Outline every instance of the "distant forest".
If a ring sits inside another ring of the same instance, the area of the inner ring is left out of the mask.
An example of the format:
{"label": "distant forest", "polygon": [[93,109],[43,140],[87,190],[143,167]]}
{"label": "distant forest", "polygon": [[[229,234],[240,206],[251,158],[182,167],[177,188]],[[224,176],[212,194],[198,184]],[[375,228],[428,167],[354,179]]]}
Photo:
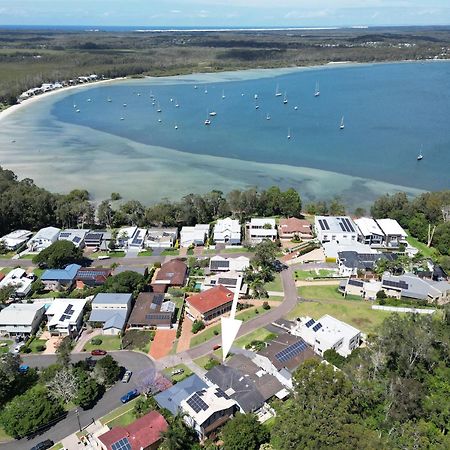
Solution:
{"label": "distant forest", "polygon": [[282,31],[177,33],[91,32],[66,32],[51,30],[0,30],[0,108],[15,103],[19,93],[46,82],[59,81],[94,73],[108,78],[126,76],[157,76],[254,68],[305,66],[347,61],[356,62],[372,62],[450,58],[450,27],[402,27],[392,28]]}

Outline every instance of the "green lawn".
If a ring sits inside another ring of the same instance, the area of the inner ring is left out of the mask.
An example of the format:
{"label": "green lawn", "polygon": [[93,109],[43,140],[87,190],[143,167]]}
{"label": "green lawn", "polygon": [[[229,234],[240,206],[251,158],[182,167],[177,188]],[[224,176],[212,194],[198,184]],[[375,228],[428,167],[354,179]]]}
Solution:
{"label": "green lawn", "polygon": [[0,340],[0,343],[3,344],[7,343],[7,346],[4,346],[0,347],[0,354],[5,353],[7,353],[9,350],[10,345],[14,342],[12,340],[8,340],[4,339],[6,340]]}
{"label": "green lawn", "polygon": [[[0,268],[0,273],[6,274],[13,270],[13,268],[11,267],[5,267],[1,269]],[[2,254],[1,256],[3,256]]]}
{"label": "green lawn", "polygon": [[[250,253],[249,249],[242,247],[244,248],[227,248],[220,251],[221,256],[222,255],[230,254],[243,253]],[[204,249],[203,254],[206,255],[213,254],[217,254],[219,250],[215,249]]]}
{"label": "green lawn", "polygon": [[50,450],[59,450],[64,448],[64,446],[60,443],[55,444],[52,448],[51,446]]}
{"label": "green lawn", "polygon": [[177,249],[166,249],[161,252],[162,257],[163,256],[178,256],[179,254],[179,250]]}
{"label": "green lawn", "polygon": [[39,278],[40,278],[45,270],[44,269],[36,268],[33,271],[34,275]]}
{"label": "green lawn", "polygon": [[13,440],[13,438],[6,434],[3,428],[0,425],[0,443],[3,442],[5,442]]}
{"label": "green lawn", "polygon": [[[187,366],[183,364],[179,364],[170,368],[164,369],[164,373],[172,382],[177,381],[175,382],[179,382],[183,380],[193,374],[192,370]],[[183,369],[183,373],[175,375],[172,375],[171,372],[176,369]]]}
{"label": "green lawn", "polygon": [[255,340],[263,341],[270,340],[276,337],[276,335],[270,332],[264,328],[260,328],[237,339],[234,343],[234,345],[244,348],[246,345]]}
{"label": "green lawn", "polygon": [[281,280],[281,276],[278,272],[275,276],[274,280],[270,282],[265,284],[264,288],[268,291],[283,292],[283,289]]}
{"label": "green lawn", "polygon": [[136,421],[136,417],[134,416],[133,409],[132,409],[114,419],[107,424],[109,428],[114,428],[119,426],[123,427],[129,425],[135,421]]}
{"label": "green lawn", "polygon": [[318,271],[314,270],[307,271],[303,270],[296,270],[294,276],[295,280],[304,280],[313,279],[316,277],[329,277],[336,273],[336,271],[324,269],[319,269]]}
{"label": "green lawn", "polygon": [[45,346],[46,344],[46,340],[38,339],[34,339],[28,346],[32,351],[32,353],[40,353],[37,349],[38,346],[41,345]]}
{"label": "green lawn", "polygon": [[411,236],[407,236],[407,242],[412,246],[418,249],[424,257],[431,258],[439,256],[439,255],[438,251],[434,248],[430,248],[425,244],[419,241],[415,238]]}
{"label": "green lawn", "polygon": [[20,256],[19,260],[20,259],[24,259],[31,260],[35,257],[33,256],[37,256],[34,254],[27,254]]}
{"label": "green lawn", "polygon": [[[298,288],[298,294],[302,297],[307,299],[320,300],[340,300],[344,298],[342,294],[338,290],[338,284],[334,285],[325,285],[309,286],[305,286]],[[347,295],[346,299],[353,300],[361,300],[361,297],[351,295]]]}
{"label": "green lawn", "polygon": [[385,311],[371,310],[372,303],[368,301],[360,300],[341,299],[320,300],[311,302],[300,302],[287,316],[288,319],[295,319],[296,317],[309,316],[317,320],[323,315],[328,314],[336,318],[356,327],[362,331],[368,333],[374,332],[379,325],[392,313]]}
{"label": "green lawn", "polygon": [[138,256],[141,257],[152,256],[153,252],[153,250],[152,249],[149,249],[139,252]]}
{"label": "green lawn", "polygon": [[96,337],[101,339],[102,343],[98,345],[95,345],[90,342],[86,343],[83,350],[89,352],[95,349],[102,349],[107,351],[116,350],[121,350],[121,338],[118,336],[111,336],[101,335]]}
{"label": "green lawn", "polygon": [[151,337],[155,335],[155,331],[130,330],[126,332],[122,341],[123,343],[123,349],[132,350],[138,350],[148,354],[152,342]]}
{"label": "green lawn", "polygon": [[99,251],[101,252],[96,252],[91,254],[91,259],[98,259],[99,256],[108,256],[112,258],[117,258],[126,256],[125,255],[125,251]]}
{"label": "green lawn", "polygon": [[114,420],[118,418],[122,415],[128,412],[133,410],[134,406],[137,401],[139,397],[136,398],[117,408],[101,418],[100,417],[100,422],[104,425],[105,425]]}

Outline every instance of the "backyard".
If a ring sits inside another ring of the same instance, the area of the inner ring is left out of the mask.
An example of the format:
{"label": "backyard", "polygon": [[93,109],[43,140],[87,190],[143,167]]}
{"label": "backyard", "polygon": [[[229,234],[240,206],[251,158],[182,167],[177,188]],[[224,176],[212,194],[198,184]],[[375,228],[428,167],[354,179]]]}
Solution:
{"label": "backyard", "polygon": [[121,338],[118,336],[114,336],[102,335],[94,338],[92,340],[98,339],[102,341],[100,344],[93,344],[91,339],[88,343],[86,343],[83,350],[89,352],[95,349],[101,349],[106,351],[121,350]]}
{"label": "backyard", "polygon": [[266,283],[264,287],[269,293],[270,291],[277,292],[283,292],[283,288],[281,279],[281,275],[278,273],[276,273],[273,281]]}
{"label": "backyard", "polygon": [[427,258],[433,258],[438,256],[439,254],[436,249],[431,247],[431,248],[427,247],[427,245],[419,241],[415,238],[409,235],[406,239],[409,244],[414,247],[418,249],[423,256]]}
{"label": "backyard", "polygon": [[245,348],[246,345],[253,341],[268,341],[275,338],[277,335],[269,331],[264,328],[260,328],[253,331],[237,339],[234,343],[235,346]]}
{"label": "backyard", "polygon": [[[173,382],[179,382],[188,377],[193,373],[191,369],[185,365],[183,364],[178,364],[178,365],[163,370],[163,371],[167,378],[168,378]],[[172,372],[177,370],[181,370],[184,371],[178,374],[172,375]]]}
{"label": "backyard", "polygon": [[155,335],[155,331],[128,330],[125,334],[122,341],[122,348],[129,350],[138,350],[148,354],[152,342]]}

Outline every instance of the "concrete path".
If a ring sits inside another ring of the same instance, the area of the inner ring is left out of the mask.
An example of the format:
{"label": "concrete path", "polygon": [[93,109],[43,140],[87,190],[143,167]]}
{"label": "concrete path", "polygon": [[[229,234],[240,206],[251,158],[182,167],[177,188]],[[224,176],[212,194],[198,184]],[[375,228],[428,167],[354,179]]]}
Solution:
{"label": "concrete path", "polygon": [[83,351],[85,344],[86,344],[93,338],[99,335],[101,335],[103,329],[95,328],[89,333],[86,331],[84,331],[79,339],[76,344],[73,350],[73,353],[78,353]]}
{"label": "concrete path", "polygon": [[188,350],[190,346],[190,342],[193,335],[192,330],[191,332],[192,326],[192,322],[187,318],[185,313],[182,325],[182,329],[181,334],[178,341],[177,348],[177,353],[182,352]]}

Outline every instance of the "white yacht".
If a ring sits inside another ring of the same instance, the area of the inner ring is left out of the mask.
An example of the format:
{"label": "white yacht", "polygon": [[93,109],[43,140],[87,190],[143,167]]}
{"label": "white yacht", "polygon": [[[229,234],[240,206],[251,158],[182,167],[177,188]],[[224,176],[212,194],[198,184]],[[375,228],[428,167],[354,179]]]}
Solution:
{"label": "white yacht", "polygon": [[342,116],[340,124],[340,128],[342,131],[345,127],[344,120],[344,116]]}
{"label": "white yacht", "polygon": [[277,84],[275,94],[276,98],[277,97],[281,96],[282,94],[279,90],[279,84]]}
{"label": "white yacht", "polygon": [[320,91],[319,82],[316,82],[316,86],[314,94],[315,98],[316,97],[320,96]]}

